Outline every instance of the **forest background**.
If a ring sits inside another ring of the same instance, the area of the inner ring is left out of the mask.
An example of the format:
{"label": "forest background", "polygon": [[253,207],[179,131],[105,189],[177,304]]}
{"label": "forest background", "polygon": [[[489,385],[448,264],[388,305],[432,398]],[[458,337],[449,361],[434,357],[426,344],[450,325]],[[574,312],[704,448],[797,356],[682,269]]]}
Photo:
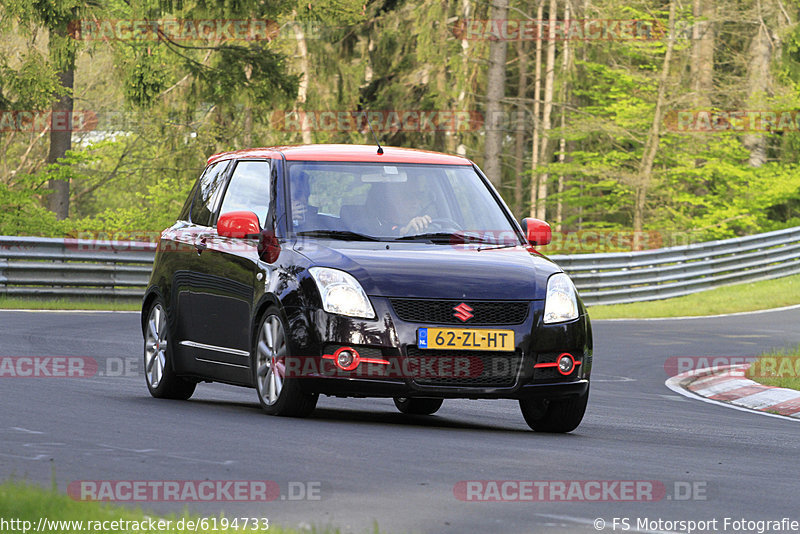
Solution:
{"label": "forest background", "polygon": [[362,112],[366,111],[383,144],[464,154],[482,167],[518,218],[532,216],[548,220],[557,232],[555,251],[580,252],[640,249],[744,235],[800,225],[800,4],[795,0],[515,0],[323,1],[207,0],[1,0],[0,17],[0,235],[65,236],[86,230],[119,236],[158,231],[172,224],[209,154],[246,147],[314,143],[373,143]]}

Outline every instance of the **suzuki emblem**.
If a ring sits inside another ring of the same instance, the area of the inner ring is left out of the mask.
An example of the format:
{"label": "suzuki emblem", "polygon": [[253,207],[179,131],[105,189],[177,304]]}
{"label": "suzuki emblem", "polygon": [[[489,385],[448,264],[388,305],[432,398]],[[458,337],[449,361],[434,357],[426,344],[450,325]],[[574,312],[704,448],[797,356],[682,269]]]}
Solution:
{"label": "suzuki emblem", "polygon": [[452,309],[457,312],[453,315],[464,323],[470,319],[475,316],[471,313],[474,309],[464,303],[462,303]]}

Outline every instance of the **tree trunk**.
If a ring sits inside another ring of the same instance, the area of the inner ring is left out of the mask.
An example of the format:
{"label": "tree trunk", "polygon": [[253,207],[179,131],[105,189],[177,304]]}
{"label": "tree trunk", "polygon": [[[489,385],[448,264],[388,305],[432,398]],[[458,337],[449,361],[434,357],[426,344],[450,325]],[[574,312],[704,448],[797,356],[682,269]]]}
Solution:
{"label": "tree trunk", "polygon": [[[50,31],[59,37],[55,44],[51,38],[50,57],[59,68],[58,77],[60,84],[66,89],[66,93],[52,104],[53,122],[60,122],[67,127],[52,127],[50,131],[50,142],[48,155],[46,160],[47,164],[52,164],[64,157],[67,151],[71,149],[73,101],[72,93],[74,85],[75,54],[73,49],[67,47],[56,50],[67,36],[67,24],[66,23]],[[68,180],[51,179],[48,186],[52,191],[49,200],[49,209],[54,212],[58,220],[66,219],[69,215],[70,197],[70,185]]]}
{"label": "tree trunk", "polygon": [[[570,40],[564,40],[562,56],[562,84],[560,94],[561,109],[560,114],[560,127],[563,133],[566,127],[566,111],[568,92],[568,76],[570,61]],[[558,178],[557,190],[556,221],[556,230],[561,232],[563,219],[563,199],[560,197],[564,190],[564,175],[560,174]],[[559,163],[564,163],[566,156],[566,139],[562,136],[559,142],[559,150],[558,159]],[[570,20],[570,3],[569,0],[565,2],[564,11],[564,21]]]}
{"label": "tree trunk", "polygon": [[[470,60],[469,48],[470,44],[468,39],[465,37],[460,41],[461,49],[461,57],[462,61],[458,94],[457,98],[456,111],[466,111],[466,100]],[[471,7],[470,0],[462,0],[462,16],[465,21],[469,21],[471,14]],[[466,155],[466,147],[462,142],[461,132],[459,132],[456,147],[455,146],[456,153],[463,156]]]}
{"label": "tree trunk", "polygon": [[[503,127],[502,112],[502,101],[505,96],[505,89],[507,41],[498,35],[489,45],[489,64],[487,80],[484,158],[484,171],[491,182],[497,187],[501,186],[502,178],[501,160],[502,150]],[[506,21],[508,10],[508,0],[493,0],[490,18],[494,21]]]}
{"label": "tree trunk", "polygon": [[[253,106],[249,99],[244,110],[242,143],[244,147],[252,147],[253,117]],[[252,68],[248,65],[245,69],[245,76],[249,84],[252,74]]]}
{"label": "tree trunk", "polygon": [[699,109],[706,110],[712,106],[714,63],[715,29],[715,0],[694,0],[693,13],[695,20],[693,28],[693,34],[690,69],[694,105]]}
{"label": "tree trunk", "polygon": [[516,217],[522,212],[523,191],[522,176],[524,159],[525,127],[525,108],[524,101],[527,90],[527,52],[524,41],[520,40],[516,42],[517,54],[519,62],[519,82],[517,94],[518,103],[516,120],[515,143],[514,177],[515,181],[514,196],[514,213]]}
{"label": "tree trunk", "polygon": [[633,245],[633,250],[641,250],[641,235],[643,228],[643,224],[647,193],[652,177],[652,171],[659,144],[661,124],[663,120],[667,84],[670,64],[674,49],[676,0],[670,0],[667,47],[659,79],[656,104],[652,125],[646,143],[639,167],[638,178],[635,189],[633,228],[634,232]]}
{"label": "tree trunk", "polygon": [[[716,23],[715,0],[694,0],[693,8],[694,24],[692,30],[692,42],[690,68],[691,88],[691,100],[696,110],[709,110],[712,106],[712,95],[714,91],[713,81],[714,75],[714,54]],[[707,151],[709,135],[696,135],[697,151],[702,152]],[[702,168],[706,163],[706,158],[695,158],[695,167]],[[698,178],[697,182],[698,194],[706,187],[705,180]]]}
{"label": "tree trunk", "polygon": [[[536,217],[538,214],[537,208],[539,183],[539,177],[537,169],[540,162],[539,153],[539,145],[541,130],[540,112],[541,104],[541,89],[542,43],[542,39],[540,35],[536,42],[534,94],[533,123],[531,173],[530,212],[530,217]],[[544,0],[540,0],[538,5],[537,16],[537,20],[543,20],[543,16]]]}
{"label": "tree trunk", "polygon": [[[557,0],[550,0],[548,32],[547,57],[545,76],[545,82],[542,123],[542,133],[540,151],[540,159],[548,161],[549,133],[551,126],[551,118],[553,99],[553,92],[555,69],[555,49],[556,45],[555,26],[557,18]],[[543,173],[539,179],[537,201],[537,218],[544,220],[546,216],[547,183],[549,178],[549,174]]]}
{"label": "tree trunk", "polygon": [[[576,226],[579,231],[583,229],[583,222],[584,208],[583,203],[580,203],[577,208],[577,224]],[[590,0],[584,0],[582,13],[580,15],[581,18],[588,19],[591,5],[590,4]],[[585,177],[581,176],[579,180],[579,186],[580,196],[583,196],[585,189]],[[581,57],[582,61],[587,61],[587,46],[585,42],[581,47]]]}
{"label": "tree trunk", "polygon": [[[757,18],[758,22],[756,33],[751,42],[749,50],[748,72],[747,76],[748,110],[758,110],[765,109],[768,97],[772,88],[770,66],[773,52],[769,29],[765,21],[768,17],[766,2],[757,2]],[[750,153],[748,162],[753,167],[761,167],[767,160],[767,139],[765,135],[760,133],[749,133],[744,136],[743,143]]]}
{"label": "tree trunk", "polygon": [[[304,109],[307,97],[310,73],[307,44],[305,35],[301,24],[295,22],[294,27],[294,31],[297,44],[298,53],[300,57],[300,67],[302,75],[298,88],[298,93],[295,106],[295,110]],[[312,139],[311,130],[301,127],[303,144],[312,144]]]}

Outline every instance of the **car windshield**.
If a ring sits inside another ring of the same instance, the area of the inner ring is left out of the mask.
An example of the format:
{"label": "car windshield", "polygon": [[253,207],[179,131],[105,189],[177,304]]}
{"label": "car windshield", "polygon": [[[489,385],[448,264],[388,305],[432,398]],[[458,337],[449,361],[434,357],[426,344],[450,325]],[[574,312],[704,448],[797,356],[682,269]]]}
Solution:
{"label": "car windshield", "polygon": [[451,242],[455,239],[485,244],[506,245],[520,245],[520,239],[505,212],[472,166],[451,165],[291,162],[289,166],[290,213],[293,231],[300,236],[355,240],[422,240],[434,242]]}

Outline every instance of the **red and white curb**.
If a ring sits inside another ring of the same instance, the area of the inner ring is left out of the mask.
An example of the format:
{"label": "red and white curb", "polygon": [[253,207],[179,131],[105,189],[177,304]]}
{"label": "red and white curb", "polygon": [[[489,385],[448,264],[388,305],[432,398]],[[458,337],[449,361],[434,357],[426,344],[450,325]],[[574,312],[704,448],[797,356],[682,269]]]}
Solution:
{"label": "red and white curb", "polygon": [[666,381],[666,386],[675,392],[688,397],[745,411],[756,411],[769,416],[800,420],[800,391],[772,386],[763,385],[744,377],[745,373],[751,364],[722,366],[689,371],[676,375]]}

